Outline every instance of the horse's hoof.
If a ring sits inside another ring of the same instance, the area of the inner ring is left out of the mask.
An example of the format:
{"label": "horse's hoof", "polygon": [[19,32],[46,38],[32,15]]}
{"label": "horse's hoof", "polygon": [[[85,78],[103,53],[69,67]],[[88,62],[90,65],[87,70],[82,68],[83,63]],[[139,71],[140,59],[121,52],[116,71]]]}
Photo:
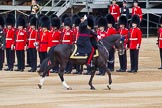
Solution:
{"label": "horse's hoof", "polygon": [[72,90],[72,88],[70,87],[68,88],[66,89],[68,90]]}
{"label": "horse's hoof", "polygon": [[89,88],[92,90],[97,90],[93,87]]}
{"label": "horse's hoof", "polygon": [[38,88],[41,89],[42,89],[42,85],[38,84]]}
{"label": "horse's hoof", "polygon": [[111,90],[111,86],[109,85],[107,85],[107,87],[110,91]]}

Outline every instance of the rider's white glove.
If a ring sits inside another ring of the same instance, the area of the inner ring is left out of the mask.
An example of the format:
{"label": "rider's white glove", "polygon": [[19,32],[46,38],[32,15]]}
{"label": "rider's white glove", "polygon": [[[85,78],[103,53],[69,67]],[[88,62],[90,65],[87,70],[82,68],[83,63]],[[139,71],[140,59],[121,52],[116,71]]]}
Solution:
{"label": "rider's white glove", "polygon": [[101,36],[99,35],[96,37],[99,39],[101,39]]}
{"label": "rider's white glove", "polygon": [[87,18],[86,14],[85,16],[84,14],[84,20],[88,19]]}

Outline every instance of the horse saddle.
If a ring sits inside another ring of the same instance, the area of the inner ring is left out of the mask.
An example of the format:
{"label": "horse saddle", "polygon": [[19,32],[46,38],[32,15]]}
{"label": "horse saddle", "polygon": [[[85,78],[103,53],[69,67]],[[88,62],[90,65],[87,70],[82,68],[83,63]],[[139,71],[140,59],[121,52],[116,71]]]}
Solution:
{"label": "horse saddle", "polygon": [[[78,50],[78,48],[76,44],[74,44],[74,48],[73,52],[70,57],[72,59],[87,59],[88,58],[88,54],[79,53]],[[98,57],[99,56],[98,49],[96,49],[94,54],[93,57]]]}

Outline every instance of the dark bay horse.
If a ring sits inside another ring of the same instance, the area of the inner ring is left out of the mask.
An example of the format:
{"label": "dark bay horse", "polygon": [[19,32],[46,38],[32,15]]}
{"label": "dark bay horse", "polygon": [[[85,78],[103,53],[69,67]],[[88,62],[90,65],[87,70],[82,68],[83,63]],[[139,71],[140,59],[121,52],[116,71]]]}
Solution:
{"label": "dark bay horse", "polygon": [[[70,57],[74,49],[74,45],[61,44],[57,46],[56,46],[52,52],[51,56],[48,56],[42,63],[40,67],[39,75],[41,75],[40,83],[38,85],[39,88],[42,88],[45,78],[45,77],[50,69],[59,64],[60,66],[60,68],[58,74],[61,80],[64,87],[68,90],[72,88],[65,82],[64,77],[64,71],[66,66],[69,61],[74,63],[82,65],[87,63],[87,60],[85,59],[70,59]],[[107,65],[108,60],[109,52],[113,47],[111,46],[115,46],[115,47],[118,51],[118,53],[123,54],[124,54],[123,48],[124,49],[123,45],[124,41],[122,41],[119,34],[117,34],[101,39],[98,43],[98,48],[99,56],[95,58],[93,58],[94,63],[95,67],[92,69],[91,76],[89,81],[90,89],[94,90],[95,88],[92,83],[93,78],[95,74],[96,70],[97,67],[101,68],[106,72],[107,72],[109,80],[108,81],[108,86],[107,86],[110,90],[110,84],[111,86],[112,80],[110,70],[109,70]],[[49,66],[48,63],[50,59],[51,64]]]}

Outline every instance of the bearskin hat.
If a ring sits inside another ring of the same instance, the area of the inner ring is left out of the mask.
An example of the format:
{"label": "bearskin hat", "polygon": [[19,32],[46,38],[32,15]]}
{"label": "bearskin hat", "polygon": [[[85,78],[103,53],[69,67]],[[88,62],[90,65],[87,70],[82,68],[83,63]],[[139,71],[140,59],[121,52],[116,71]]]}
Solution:
{"label": "bearskin hat", "polygon": [[3,28],[5,23],[5,22],[3,17],[4,16],[0,15],[0,24]]}
{"label": "bearskin hat", "polygon": [[25,29],[26,23],[25,16],[24,15],[20,15],[19,17],[18,15],[17,22],[17,28],[19,26],[23,26]]}
{"label": "bearskin hat", "polygon": [[95,19],[95,26],[98,26],[98,21],[101,17],[99,14]]}
{"label": "bearskin hat", "polygon": [[122,15],[121,17],[120,15],[119,21],[119,25],[125,25],[125,27],[126,27],[128,23],[127,18],[127,17]]}
{"label": "bearskin hat", "polygon": [[107,22],[108,24],[112,24],[113,27],[115,24],[115,19],[114,18],[111,14],[107,14],[106,17]]}
{"label": "bearskin hat", "polygon": [[30,14],[28,18],[28,22],[30,22],[31,18],[36,16],[34,14]]}
{"label": "bearskin hat", "polygon": [[80,13],[78,14],[80,18],[81,18],[85,17],[83,16],[87,14],[84,13]]}
{"label": "bearskin hat", "polygon": [[37,19],[34,15],[30,20],[30,25],[33,26],[31,25],[36,26],[37,26]]}
{"label": "bearskin hat", "polygon": [[94,17],[91,15],[90,14],[87,18],[88,26],[92,28],[93,30],[94,26]]}
{"label": "bearskin hat", "polygon": [[72,27],[72,23],[70,17],[66,17],[64,20],[64,26],[67,26]]}
{"label": "bearskin hat", "polygon": [[40,26],[41,20],[40,22],[41,17],[46,16],[43,14],[39,14],[38,17],[38,26]]}
{"label": "bearskin hat", "polygon": [[134,23],[138,25],[136,26],[140,26],[140,19],[138,15],[133,15],[131,21],[131,23]]}
{"label": "bearskin hat", "polygon": [[107,22],[105,18],[103,17],[101,17],[98,21],[98,27],[103,27],[107,28]]}
{"label": "bearskin hat", "polygon": [[15,24],[15,18],[13,14],[8,14],[5,21],[6,25],[10,25],[14,26]]}
{"label": "bearskin hat", "polygon": [[64,22],[66,17],[70,17],[66,14],[64,14],[63,16],[62,14],[61,21],[63,24]]}
{"label": "bearskin hat", "polygon": [[51,24],[52,27],[57,27],[57,29],[59,29],[61,24],[60,19],[58,17],[54,17],[53,19],[52,17]]}
{"label": "bearskin hat", "polygon": [[55,15],[57,14],[53,14],[50,16],[50,20],[52,23],[52,19],[59,16]]}
{"label": "bearskin hat", "polygon": [[72,16],[72,24],[75,24],[75,19],[79,17],[79,16],[75,14],[75,15]]}
{"label": "bearskin hat", "polygon": [[75,18],[75,26],[79,26],[79,25],[81,22],[80,17],[76,17],[78,18]]}
{"label": "bearskin hat", "polygon": [[134,3],[138,3],[138,0],[133,0]]}
{"label": "bearskin hat", "polygon": [[44,27],[48,29],[49,31],[50,27],[50,21],[48,16],[45,15],[41,17],[40,22],[40,27]]}

